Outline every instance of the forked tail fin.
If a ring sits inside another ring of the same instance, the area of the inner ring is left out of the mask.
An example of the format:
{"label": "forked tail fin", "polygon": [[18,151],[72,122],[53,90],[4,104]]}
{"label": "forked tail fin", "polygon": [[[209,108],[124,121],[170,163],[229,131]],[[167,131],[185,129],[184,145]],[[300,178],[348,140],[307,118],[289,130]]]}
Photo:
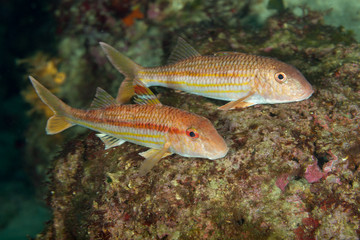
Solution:
{"label": "forked tail fin", "polygon": [[137,64],[133,61],[109,45],[101,41],[100,44],[107,57],[114,67],[121,73],[125,76],[125,78],[122,83],[118,91],[118,96],[117,94],[116,100],[120,103],[124,103],[129,101],[134,94],[134,79],[137,72],[143,68],[143,67]]}
{"label": "forked tail fin", "polygon": [[71,108],[63,102],[58,98],[31,76],[29,78],[36,92],[40,98],[54,113],[54,115],[48,119],[46,129],[47,134],[52,135],[61,132],[70,127],[74,125],[74,124],[70,122],[68,117],[68,113]]}

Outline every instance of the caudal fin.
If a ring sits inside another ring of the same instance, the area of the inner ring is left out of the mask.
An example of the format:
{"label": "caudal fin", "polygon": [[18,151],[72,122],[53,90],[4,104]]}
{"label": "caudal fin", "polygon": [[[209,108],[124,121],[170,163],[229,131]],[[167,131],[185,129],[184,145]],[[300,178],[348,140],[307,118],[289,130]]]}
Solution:
{"label": "caudal fin", "polygon": [[122,83],[118,91],[118,96],[117,94],[116,100],[120,103],[124,103],[129,101],[134,94],[134,79],[136,74],[142,67],[109,45],[101,41],[100,44],[107,57],[114,67],[121,73],[125,76],[125,78]]}
{"label": "caudal fin", "polygon": [[58,98],[31,76],[29,78],[36,92],[42,101],[54,112],[54,116],[50,117],[47,122],[46,131],[49,135],[55,134],[61,132],[70,127],[74,125],[73,123],[69,122],[68,114],[67,113],[71,108],[63,102]]}

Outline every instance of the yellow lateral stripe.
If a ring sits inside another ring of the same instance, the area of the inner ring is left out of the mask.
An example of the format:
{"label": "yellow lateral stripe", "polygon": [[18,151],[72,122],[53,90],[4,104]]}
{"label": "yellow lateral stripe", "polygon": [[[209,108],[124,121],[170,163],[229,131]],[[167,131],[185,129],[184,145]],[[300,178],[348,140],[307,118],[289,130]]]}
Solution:
{"label": "yellow lateral stripe", "polygon": [[238,83],[221,83],[207,84],[195,83],[191,83],[184,81],[176,81],[164,80],[146,79],[140,79],[141,81],[146,82],[153,82],[169,84],[176,84],[199,87],[213,87],[232,86],[242,86],[250,84],[248,83],[250,82]]}
{"label": "yellow lateral stripe", "polygon": [[[97,127],[93,125],[87,123],[72,119],[71,121],[80,125],[86,126],[87,127],[98,131],[104,133],[108,133],[116,135],[117,134],[119,135],[126,132],[119,132],[113,131],[103,128]],[[133,136],[146,137],[156,138],[160,138],[163,136],[158,134],[157,135],[143,134],[141,134],[131,133],[129,131],[129,135]],[[123,136],[123,138],[128,138],[126,139],[134,140],[146,143],[161,144],[161,143],[153,141],[143,140],[134,138],[130,138]]]}
{"label": "yellow lateral stripe", "polygon": [[243,74],[225,73],[192,73],[185,71],[181,72],[177,71],[169,72],[155,72],[139,71],[138,74],[151,75],[163,75],[167,76],[172,75],[191,76],[200,77],[253,77],[256,76],[252,73],[248,74]]}
{"label": "yellow lateral stripe", "polygon": [[249,92],[249,90],[192,90],[193,92],[204,93],[234,93]]}
{"label": "yellow lateral stripe", "polygon": [[163,141],[159,142],[144,140],[136,139],[138,138],[123,137],[125,140],[131,140],[145,143],[158,144],[162,145],[166,142]]}
{"label": "yellow lateral stripe", "polygon": [[127,132],[116,132],[116,134],[122,135],[126,135],[140,137],[156,138],[160,138],[163,136],[158,134],[153,135],[149,134],[142,134]]}

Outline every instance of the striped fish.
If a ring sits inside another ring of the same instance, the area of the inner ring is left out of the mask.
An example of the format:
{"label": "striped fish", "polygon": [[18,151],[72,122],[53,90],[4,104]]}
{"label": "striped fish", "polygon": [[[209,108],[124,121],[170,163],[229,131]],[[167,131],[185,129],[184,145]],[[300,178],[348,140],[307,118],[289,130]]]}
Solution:
{"label": "striped fish", "polygon": [[[105,43],[99,42],[111,63],[126,77],[119,90],[117,100],[121,102],[128,101],[131,96],[131,90],[124,90],[133,86],[133,79],[139,79],[147,86],[161,86],[176,89],[211,98],[230,101],[227,105],[219,107],[219,109],[226,110],[237,108],[243,108],[257,104],[269,104],[299,101],[309,98],[313,92],[312,87],[304,77],[295,67],[271,58],[234,52],[220,52],[210,56],[201,56],[196,50],[186,43],[183,39],[179,38],[178,42],[169,59],[169,64],[165,66],[148,68],[140,66],[110,46]],[[121,94],[125,91],[129,94]]]}
{"label": "striped fish", "polygon": [[140,174],[144,176],[161,158],[175,153],[187,157],[194,157],[207,158],[212,160],[224,157],[228,153],[228,148],[224,140],[218,133],[210,121],[203,117],[175,108],[162,105],[151,91],[140,82],[136,82],[135,93],[139,96],[135,99],[138,104],[127,105],[123,105],[119,103],[101,88],[98,89],[90,110],[82,110],[73,108],[67,105],[59,99],[32,77],[29,78],[39,97],[54,112],[54,116],[50,117],[47,123],[46,130],[47,134],[55,134],[75,125],[79,125],[100,132],[96,135],[104,142],[106,149],[120,145],[127,141],[150,148],[149,150],[139,154],[146,159],[140,168]]}

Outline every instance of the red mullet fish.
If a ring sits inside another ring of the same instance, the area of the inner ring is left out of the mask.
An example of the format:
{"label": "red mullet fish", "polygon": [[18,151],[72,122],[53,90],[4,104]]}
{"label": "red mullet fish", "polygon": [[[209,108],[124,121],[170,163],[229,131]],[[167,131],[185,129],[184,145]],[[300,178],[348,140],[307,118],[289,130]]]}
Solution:
{"label": "red mullet fish", "polygon": [[[120,87],[117,100],[121,102],[128,101],[134,91],[124,89],[132,88],[134,79],[142,81],[147,87],[154,86],[161,86],[176,89],[211,98],[229,101],[231,102],[218,108],[222,110],[227,110],[237,108],[243,108],[257,104],[268,104],[292,102],[304,100],[308,98],[312,95],[313,91],[312,87],[302,74],[295,67],[272,58],[265,57],[235,52],[219,52],[209,56],[202,56],[193,48],[182,39],[180,38],[169,59],[168,65],[157,67],[146,68],[137,64],[110,46],[105,43],[99,42],[102,48],[113,66],[125,76],[125,79]],[[122,93],[126,91],[128,95]]]}
{"label": "red mullet fish", "polygon": [[139,154],[146,158],[140,169],[140,174],[145,175],[161,158],[175,153],[187,157],[194,157],[207,158],[212,160],[224,157],[228,153],[228,148],[224,140],[218,133],[210,121],[203,117],[178,109],[162,105],[153,93],[140,82],[136,82],[135,92],[137,96],[136,100],[137,104],[122,105],[100,88],[97,89],[96,95],[90,110],[82,110],[73,108],[67,105],[53,94],[36,80],[30,76],[29,78],[39,97],[54,112],[54,116],[50,117],[47,123],[46,130],[47,134],[55,134],[75,125],[79,125],[100,132],[96,135],[104,142],[106,149],[120,145],[127,141],[150,148],[151,149]]}

